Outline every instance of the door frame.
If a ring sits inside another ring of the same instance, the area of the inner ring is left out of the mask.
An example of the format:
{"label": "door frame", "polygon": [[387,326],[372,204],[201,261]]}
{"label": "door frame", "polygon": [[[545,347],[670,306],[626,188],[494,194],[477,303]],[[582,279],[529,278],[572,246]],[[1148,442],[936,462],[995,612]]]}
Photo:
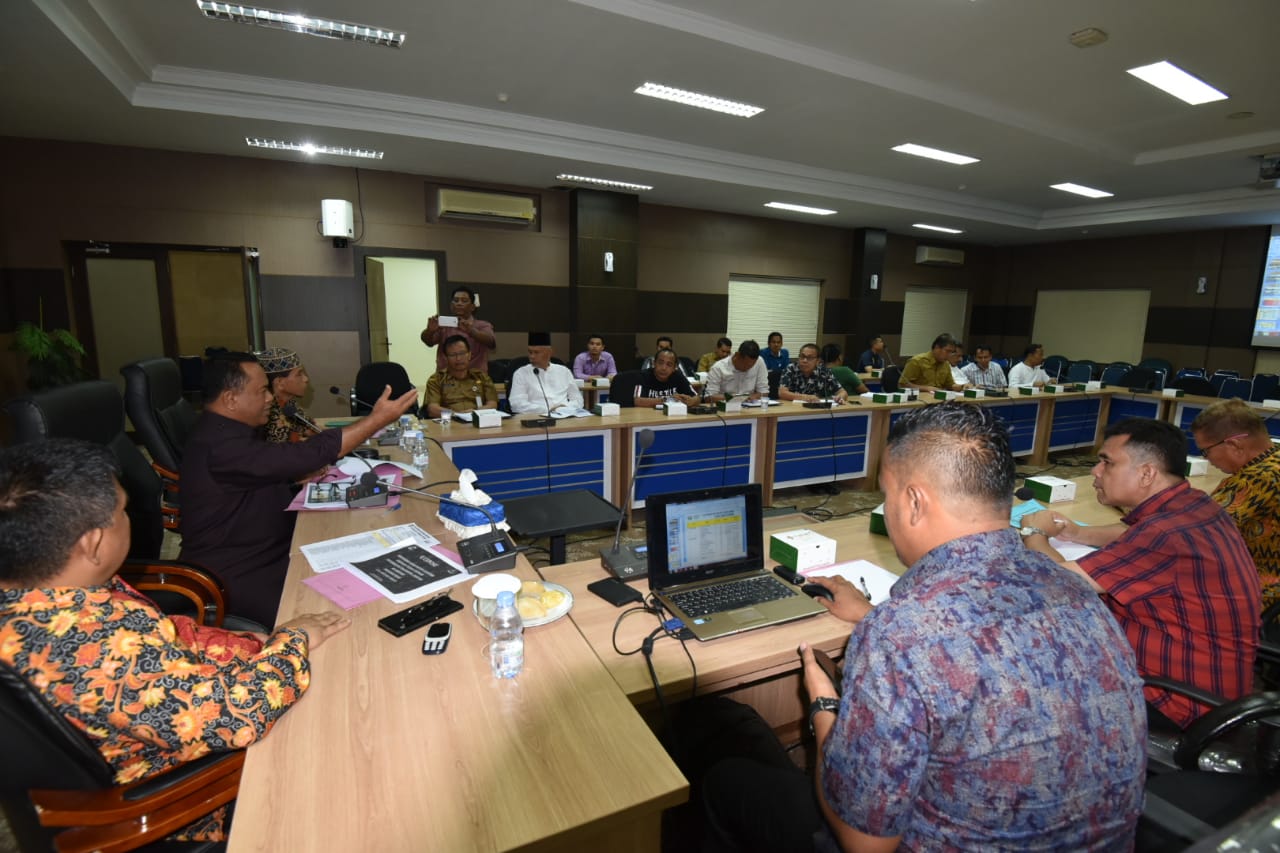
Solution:
{"label": "door frame", "polygon": [[366,259],[370,257],[391,257],[434,261],[436,265],[437,297],[439,302],[439,293],[452,286],[447,273],[446,252],[437,250],[419,250],[399,248],[385,248],[357,245],[353,247],[353,270],[354,276],[361,289],[362,298],[360,304],[361,319],[358,328],[360,356],[362,365],[371,362],[371,344],[369,336],[368,289],[366,267]]}

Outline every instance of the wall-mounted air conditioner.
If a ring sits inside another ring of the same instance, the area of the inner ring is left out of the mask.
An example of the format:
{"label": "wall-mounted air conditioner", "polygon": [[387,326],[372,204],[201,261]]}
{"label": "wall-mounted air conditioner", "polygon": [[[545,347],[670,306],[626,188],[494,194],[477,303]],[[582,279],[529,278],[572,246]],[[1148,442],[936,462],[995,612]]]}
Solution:
{"label": "wall-mounted air conditioner", "polygon": [[534,200],[526,196],[450,188],[439,188],[438,193],[438,216],[446,218],[528,225],[535,221],[537,212]]}
{"label": "wall-mounted air conditioner", "polygon": [[915,263],[923,265],[948,266],[963,266],[965,254],[963,250],[957,249],[919,245],[917,246]]}

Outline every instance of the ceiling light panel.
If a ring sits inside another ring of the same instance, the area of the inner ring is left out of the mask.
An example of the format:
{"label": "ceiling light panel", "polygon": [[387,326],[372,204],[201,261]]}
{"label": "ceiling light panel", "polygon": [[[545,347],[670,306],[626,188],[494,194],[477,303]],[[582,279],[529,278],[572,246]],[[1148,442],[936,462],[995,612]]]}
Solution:
{"label": "ceiling light panel", "polygon": [[911,227],[932,231],[955,235],[964,233],[963,230],[947,227],[920,223],[916,223]]}
{"label": "ceiling light panel", "polygon": [[334,39],[354,41],[400,49],[407,34],[367,25],[327,19],[233,3],[219,2],[215,0],[197,0],[197,6],[205,17],[254,25]]}
{"label": "ceiling light panel", "polygon": [[555,180],[576,183],[580,183],[608,188],[623,189],[638,191],[646,191],[653,190],[652,186],[606,179],[566,174],[559,174]]}
{"label": "ceiling light panel", "polygon": [[764,111],[764,108],[689,91],[650,82],[647,82],[633,91],[638,94],[685,105],[748,118],[755,116]]}
{"label": "ceiling light panel", "polygon": [[1052,188],[1062,191],[1095,199],[1100,198],[1113,197],[1113,193],[1070,182],[1062,183],[1051,185]]}
{"label": "ceiling light panel", "polygon": [[1227,95],[1166,60],[1148,65],[1129,69],[1128,73],[1161,90],[1178,98],[1191,105],[1195,105],[1229,99]]}
{"label": "ceiling light panel", "polygon": [[980,162],[978,158],[946,151],[912,143],[906,143],[893,147],[894,151],[957,165],[967,165]]}
{"label": "ceiling light panel", "polygon": [[301,143],[260,138],[246,137],[246,144],[250,147],[284,151],[300,152],[310,156],[318,154],[380,160],[384,158],[384,152],[368,149],[333,146],[318,145],[311,143]]}
{"label": "ceiling light panel", "polygon": [[807,206],[781,202],[769,202],[763,206],[770,208],[821,216],[833,215],[839,211],[834,210]]}

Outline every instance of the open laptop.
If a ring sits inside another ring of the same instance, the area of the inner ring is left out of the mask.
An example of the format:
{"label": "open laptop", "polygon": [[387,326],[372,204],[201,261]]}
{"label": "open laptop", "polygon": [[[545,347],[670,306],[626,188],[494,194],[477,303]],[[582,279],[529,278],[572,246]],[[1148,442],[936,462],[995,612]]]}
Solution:
{"label": "open laptop", "polygon": [[703,641],[827,612],[820,604],[764,568],[762,491],[758,483],[647,496],[646,511],[650,589],[673,616],[679,617],[698,639]]}

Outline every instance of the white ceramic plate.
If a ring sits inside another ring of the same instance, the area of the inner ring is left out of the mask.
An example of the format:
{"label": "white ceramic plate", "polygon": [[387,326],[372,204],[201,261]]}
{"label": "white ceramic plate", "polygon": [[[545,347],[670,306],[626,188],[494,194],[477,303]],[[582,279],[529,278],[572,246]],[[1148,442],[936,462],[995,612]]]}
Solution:
{"label": "white ceramic plate", "polygon": [[[573,597],[571,592],[563,586],[552,582],[543,582],[545,589],[563,592],[565,598],[561,605],[549,611],[546,615],[542,617],[524,621],[524,628],[536,627],[554,622],[571,611],[573,604]],[[481,624],[487,628],[486,621],[479,612],[479,600],[474,600],[473,605],[473,613]]]}

